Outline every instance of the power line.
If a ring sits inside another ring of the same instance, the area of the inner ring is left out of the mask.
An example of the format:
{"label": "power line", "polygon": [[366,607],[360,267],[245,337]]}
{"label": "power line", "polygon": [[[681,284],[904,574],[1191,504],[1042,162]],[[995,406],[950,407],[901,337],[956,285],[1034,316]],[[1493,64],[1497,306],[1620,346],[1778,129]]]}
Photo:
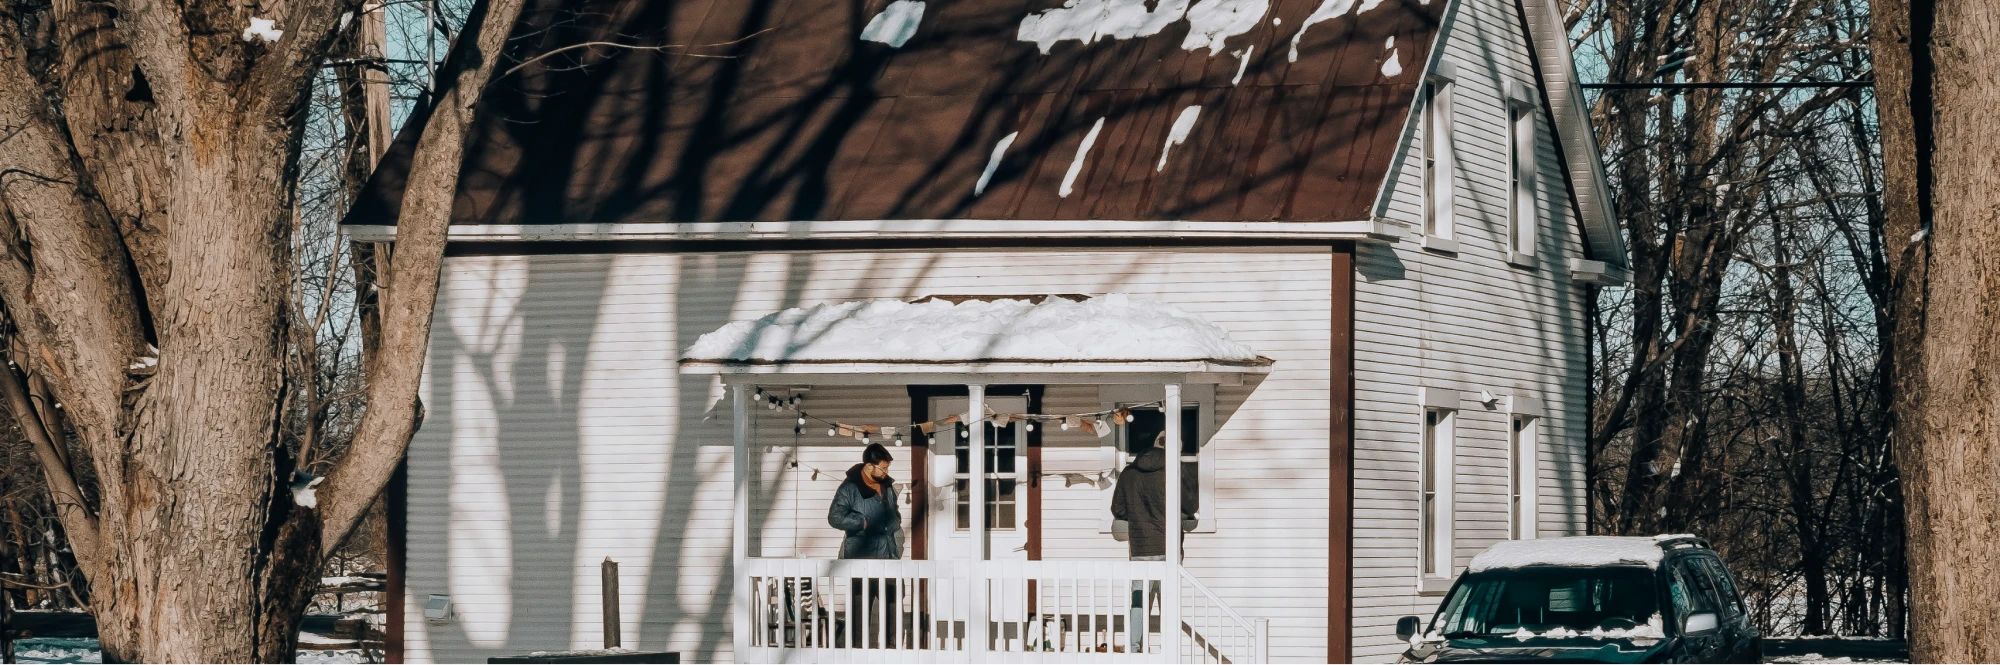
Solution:
{"label": "power line", "polygon": [[1872,80],[1856,80],[1854,81],[1804,81],[1782,82],[1630,82],[1584,83],[1582,87],[1588,89],[1628,90],[1633,89],[1649,90],[1653,89],[1668,90],[1701,89],[1808,89],[1873,87]]}

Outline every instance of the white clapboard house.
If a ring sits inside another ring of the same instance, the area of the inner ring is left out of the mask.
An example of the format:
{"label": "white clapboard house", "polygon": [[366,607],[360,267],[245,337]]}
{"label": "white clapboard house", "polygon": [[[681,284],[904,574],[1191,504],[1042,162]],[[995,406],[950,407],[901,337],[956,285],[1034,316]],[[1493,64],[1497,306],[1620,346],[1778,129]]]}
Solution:
{"label": "white clapboard house", "polygon": [[[600,562],[620,563],[618,614],[625,648],[678,652],[685,662],[1387,661],[1400,653],[1394,619],[1428,612],[1469,557],[1497,540],[1582,533],[1585,524],[1586,304],[1593,288],[1621,280],[1626,260],[1556,2],[1545,0],[537,0],[517,31],[515,60],[553,52],[493,82],[468,149],[426,367],[424,421],[392,490],[392,650],[413,663],[601,646]],[[1168,562],[1127,562],[1127,528],[1108,513],[1113,482],[1132,448],[1164,431],[1198,494],[1199,513]],[[840,562],[826,507],[866,440],[888,444],[903,497],[904,559]],[[355,242],[390,242],[414,133],[406,130],[352,211],[346,227]],[[1128,612],[1133,579],[1148,597],[1142,620]],[[568,47],[591,40],[660,48]]]}

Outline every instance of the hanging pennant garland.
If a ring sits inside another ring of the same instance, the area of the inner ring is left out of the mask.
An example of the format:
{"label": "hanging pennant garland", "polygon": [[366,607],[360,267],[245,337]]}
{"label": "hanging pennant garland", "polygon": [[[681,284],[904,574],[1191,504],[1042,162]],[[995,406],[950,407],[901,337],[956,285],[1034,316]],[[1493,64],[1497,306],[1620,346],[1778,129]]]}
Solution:
{"label": "hanging pennant garland", "polygon": [[[768,409],[796,412],[794,434],[802,434],[809,420],[827,426],[827,436],[835,438],[852,438],[864,444],[872,443],[877,437],[889,439],[897,446],[904,445],[900,432],[919,433],[931,441],[940,427],[958,427],[962,436],[964,423],[975,420],[971,414],[952,414],[932,421],[902,425],[874,425],[845,423],[816,417],[802,408],[802,396],[794,394],[784,396],[768,395],[760,387],[753,396]],[[987,406],[984,417],[975,419],[999,427],[1020,423],[1027,432],[1034,432],[1037,423],[1057,422],[1062,430],[1080,429],[1099,438],[1108,437],[1115,427],[1133,423],[1132,409],[1162,406],[1161,400],[1117,408],[1070,414],[999,413]]]}

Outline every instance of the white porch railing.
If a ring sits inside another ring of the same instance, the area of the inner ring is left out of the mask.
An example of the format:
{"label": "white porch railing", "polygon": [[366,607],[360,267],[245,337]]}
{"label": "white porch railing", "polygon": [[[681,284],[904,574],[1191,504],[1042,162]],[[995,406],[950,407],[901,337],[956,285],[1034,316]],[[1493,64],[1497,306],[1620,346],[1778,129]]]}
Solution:
{"label": "white porch railing", "polygon": [[[1266,659],[1263,623],[1247,621],[1181,568],[1161,562],[1091,561],[947,561],[747,559],[738,579],[747,584],[747,616],[735,622],[750,634],[737,637],[739,662],[1147,662],[1258,663]],[[1182,585],[1182,596],[1180,654],[1169,653],[1162,635],[1167,597],[1161,583],[1170,580]]]}

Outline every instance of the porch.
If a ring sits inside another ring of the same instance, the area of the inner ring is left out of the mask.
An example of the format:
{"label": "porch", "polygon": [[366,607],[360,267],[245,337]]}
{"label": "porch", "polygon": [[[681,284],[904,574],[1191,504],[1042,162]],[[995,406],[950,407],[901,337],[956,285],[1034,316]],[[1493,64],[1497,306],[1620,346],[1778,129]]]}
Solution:
{"label": "porch", "polygon": [[[1182,409],[1188,392],[1204,396],[1212,410],[1216,386],[1254,386],[1271,364],[1185,313],[1157,321],[1142,354],[1099,336],[1083,335],[1084,347],[1051,354],[1064,360],[1006,357],[1004,343],[984,343],[979,357],[951,358],[882,344],[843,355],[790,343],[793,339],[838,340],[844,331],[820,329],[802,336],[796,328],[810,327],[811,313],[786,319],[781,312],[745,330],[727,327],[698,343],[682,360],[683,372],[715,374],[726,388],[732,419],[734,459],[733,642],[739,662],[1266,662],[1269,621],[1242,616],[1182,566],[1181,538],[1166,537],[1164,561],[1036,560],[1012,529],[1035,504],[1010,504],[1018,473],[1030,465],[1014,462],[1038,427],[1131,435],[1151,413],[1166,451],[1191,451],[1200,444],[1198,408]],[[934,470],[915,485],[906,526],[931,525],[901,560],[843,560],[818,556],[763,557],[752,545],[752,510],[759,504],[752,455],[766,445],[752,419],[777,411],[794,438],[823,429],[857,461],[862,444],[877,440],[918,469]],[[912,386],[963,388],[928,403],[933,418],[862,424],[802,406],[799,395]],[[1051,414],[1014,395],[987,394],[1001,385],[1093,387],[1159,396],[1151,401],[1082,414]],[[1179,506],[1190,456],[1164,465],[1164,506]],[[1069,308],[1085,319],[1102,318],[1084,302],[1043,302],[1028,309]],[[1191,354],[1176,334],[1225,342]],[[785,353],[760,353],[759,336],[788,339]],[[971,314],[955,303],[930,308],[946,315]],[[844,317],[830,325],[866,326],[865,317]],[[1137,432],[1150,445],[1153,429]]]}

